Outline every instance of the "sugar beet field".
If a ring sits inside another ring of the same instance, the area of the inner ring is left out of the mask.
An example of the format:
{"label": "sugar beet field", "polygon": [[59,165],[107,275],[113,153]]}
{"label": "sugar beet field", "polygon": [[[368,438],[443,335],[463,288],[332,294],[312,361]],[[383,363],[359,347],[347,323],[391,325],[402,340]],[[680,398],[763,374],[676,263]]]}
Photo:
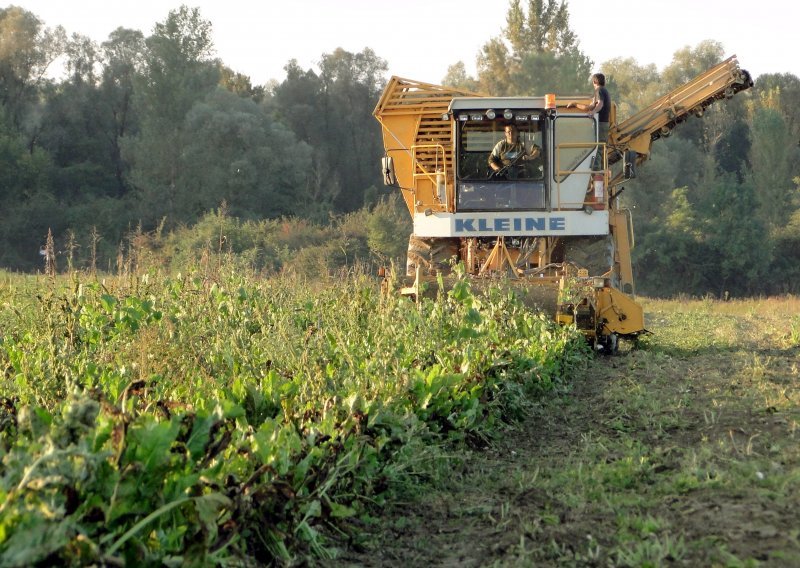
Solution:
{"label": "sugar beet field", "polygon": [[76,275],[53,278],[0,274],[0,566],[294,566],[794,566],[800,564],[798,357],[800,350],[800,299],[644,301],[651,335],[613,357],[594,356],[578,334],[526,309],[502,288],[478,295],[465,280],[437,299],[416,304],[392,294],[384,295],[373,278],[352,273],[316,283],[290,278],[259,279],[221,266],[217,271],[164,277],[151,274],[110,278]]}

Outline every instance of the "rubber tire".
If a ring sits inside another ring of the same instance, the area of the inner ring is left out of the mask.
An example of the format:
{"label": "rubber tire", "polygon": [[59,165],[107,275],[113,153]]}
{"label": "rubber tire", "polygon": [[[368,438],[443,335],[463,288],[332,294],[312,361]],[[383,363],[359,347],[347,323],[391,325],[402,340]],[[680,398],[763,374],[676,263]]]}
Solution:
{"label": "rubber tire", "polygon": [[459,243],[458,239],[418,237],[412,234],[409,238],[406,270],[407,276],[415,276],[418,265],[422,275],[450,274],[452,267],[452,262],[459,260]]}
{"label": "rubber tire", "polygon": [[618,353],[619,343],[619,338],[614,334],[606,336],[601,336],[597,339],[595,348],[600,354],[607,355],[614,355]]}

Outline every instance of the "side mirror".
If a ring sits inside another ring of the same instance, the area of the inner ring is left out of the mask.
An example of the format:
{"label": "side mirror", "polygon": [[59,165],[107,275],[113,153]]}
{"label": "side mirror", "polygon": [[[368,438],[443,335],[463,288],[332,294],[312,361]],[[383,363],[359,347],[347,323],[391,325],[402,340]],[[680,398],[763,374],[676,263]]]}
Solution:
{"label": "side mirror", "polygon": [[384,185],[392,186],[397,185],[396,175],[395,175],[393,158],[389,156],[384,156],[381,161]]}

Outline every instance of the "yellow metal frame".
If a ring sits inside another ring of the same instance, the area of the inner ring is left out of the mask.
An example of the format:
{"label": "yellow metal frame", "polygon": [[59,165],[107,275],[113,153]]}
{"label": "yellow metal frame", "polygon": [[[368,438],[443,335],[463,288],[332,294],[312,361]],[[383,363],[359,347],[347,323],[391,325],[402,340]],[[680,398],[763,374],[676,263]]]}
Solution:
{"label": "yellow metal frame", "polygon": [[619,288],[627,293],[634,294],[635,290],[632,266],[631,252],[635,245],[635,242],[632,218],[632,212],[628,209],[619,209],[611,207],[610,223],[615,244],[614,260],[619,278]]}
{"label": "yellow metal frame", "polygon": [[643,308],[630,297],[614,288],[606,287],[596,291],[595,297],[597,318],[598,322],[603,322],[602,328],[604,334],[614,333],[622,336],[635,335],[645,330]]}
{"label": "yellow metal frame", "polygon": [[[436,197],[435,167],[432,172],[428,162],[431,157],[420,158],[419,153],[422,148],[430,147],[441,148],[445,174],[445,186],[447,201],[451,201],[452,189],[451,173],[453,137],[451,122],[442,120],[442,116],[447,113],[452,99],[457,96],[469,96],[480,97],[485,95],[392,76],[372,114],[381,124],[385,148],[393,148],[395,152],[403,152],[395,159],[396,175],[400,187],[404,188],[403,197],[412,216],[417,210],[416,202],[420,201],[427,207],[447,207],[449,203],[441,204]],[[439,154],[434,152],[435,160]],[[423,175],[416,175],[421,170]]]}
{"label": "yellow metal frame", "polygon": [[492,269],[500,272],[507,263],[510,268],[515,278],[519,278],[520,272],[515,263],[505,243],[505,237],[499,236],[494,247],[479,270],[478,275],[483,275]]}

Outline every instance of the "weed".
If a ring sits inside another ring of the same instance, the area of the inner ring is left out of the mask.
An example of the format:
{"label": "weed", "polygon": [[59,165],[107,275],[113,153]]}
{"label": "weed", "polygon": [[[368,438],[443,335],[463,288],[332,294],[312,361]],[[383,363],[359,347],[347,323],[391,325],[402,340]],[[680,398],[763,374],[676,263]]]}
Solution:
{"label": "weed", "polygon": [[682,536],[674,537],[666,535],[649,534],[646,538],[629,543],[618,549],[614,555],[619,564],[625,566],[655,567],[669,564],[682,563],[687,552],[687,548]]}
{"label": "weed", "polygon": [[800,346],[800,316],[793,316],[789,323],[788,346],[791,347],[796,347]]}

